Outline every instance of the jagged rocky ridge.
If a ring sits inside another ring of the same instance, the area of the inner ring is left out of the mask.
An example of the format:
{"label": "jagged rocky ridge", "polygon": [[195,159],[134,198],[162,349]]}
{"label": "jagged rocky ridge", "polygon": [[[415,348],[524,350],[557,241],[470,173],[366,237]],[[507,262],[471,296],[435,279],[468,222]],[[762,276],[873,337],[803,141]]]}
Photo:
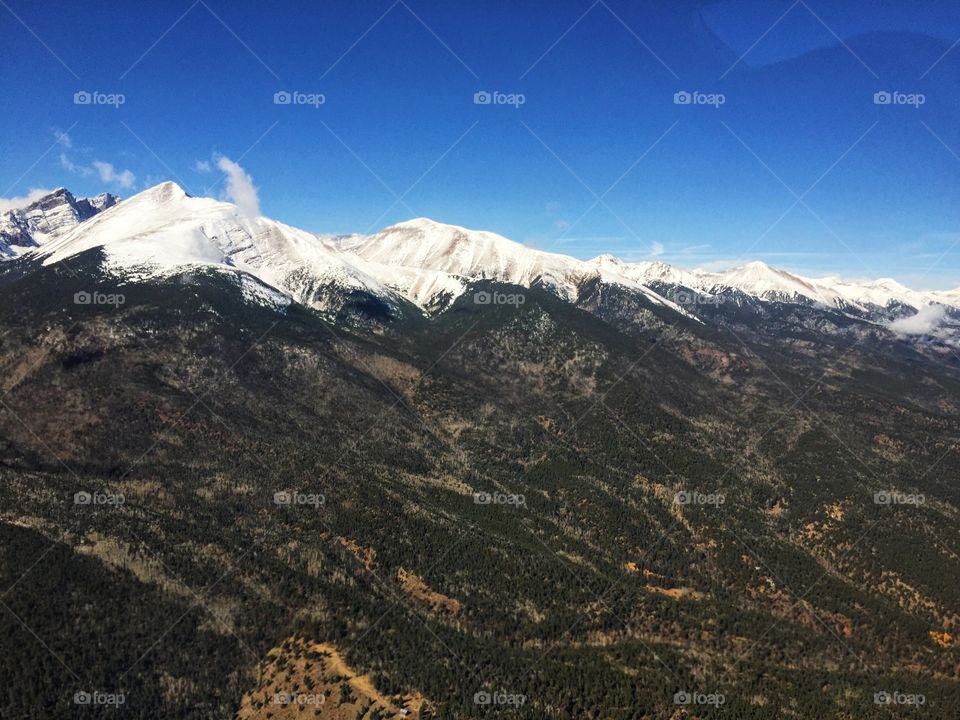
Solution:
{"label": "jagged rocky ridge", "polygon": [[430,315],[443,310],[475,281],[487,280],[548,290],[568,302],[578,303],[598,287],[616,287],[647,308],[701,319],[708,318],[718,304],[752,302],[794,304],[838,311],[855,318],[883,324],[931,305],[942,305],[948,318],[960,316],[960,290],[920,293],[889,279],[850,283],[837,278],[806,278],[756,261],[722,272],[679,269],[661,262],[626,262],[606,254],[588,261],[534,249],[498,235],[419,218],[394,225],[370,236],[323,237],[264,217],[246,217],[234,204],[189,196],[177,184],[167,181],[122,202],[110,194],[79,200],[62,188],[23,209],[6,212],[0,219],[0,257],[37,259],[48,265],[95,248],[102,248],[109,271],[138,277],[167,275],[201,267],[243,274],[245,283],[261,286],[252,296],[282,306],[293,300],[321,311],[336,310],[346,293],[372,296],[396,312],[420,310]]}
{"label": "jagged rocky ridge", "polygon": [[102,193],[92,198],[76,198],[66,189],[62,187],[21,209],[10,210],[0,215],[0,256],[13,257],[29,249],[38,247],[47,240],[64,234],[86,220],[118,203],[121,199],[109,193]]}

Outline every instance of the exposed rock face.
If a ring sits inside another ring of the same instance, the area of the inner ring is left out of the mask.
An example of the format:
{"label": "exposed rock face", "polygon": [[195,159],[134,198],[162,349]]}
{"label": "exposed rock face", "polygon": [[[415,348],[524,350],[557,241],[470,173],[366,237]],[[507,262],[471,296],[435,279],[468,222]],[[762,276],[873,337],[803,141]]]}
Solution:
{"label": "exposed rock face", "polygon": [[119,202],[119,198],[109,193],[102,193],[92,198],[75,198],[66,188],[60,188],[24,208],[7,211],[0,216],[0,257],[13,257],[20,254],[24,249],[38,246],[51,239],[58,237],[96,214],[111,207]]}

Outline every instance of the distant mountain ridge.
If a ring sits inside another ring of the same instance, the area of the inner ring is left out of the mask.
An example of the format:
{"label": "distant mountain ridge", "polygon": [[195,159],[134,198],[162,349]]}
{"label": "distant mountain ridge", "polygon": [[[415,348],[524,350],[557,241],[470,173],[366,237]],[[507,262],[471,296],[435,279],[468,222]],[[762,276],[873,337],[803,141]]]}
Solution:
{"label": "distant mountain ridge", "polygon": [[755,261],[721,272],[680,269],[658,261],[626,262],[608,254],[585,260],[531,248],[499,235],[419,218],[393,225],[370,236],[327,237],[304,231],[264,217],[247,217],[232,203],[190,196],[174,183],[164,182],[123,201],[106,193],[91,199],[77,199],[63,187],[21,210],[8,211],[0,219],[0,254],[7,259],[29,257],[49,265],[94,248],[103,249],[110,272],[163,276],[197,267],[243,273],[286,298],[322,311],[335,309],[343,292],[359,292],[374,296],[396,309],[409,304],[429,314],[441,311],[476,281],[488,280],[528,287],[541,287],[575,304],[593,284],[622,287],[652,307],[698,318],[700,306],[742,296],[763,302],[820,306],[869,320],[888,321],[935,303],[952,313],[960,310],[960,291],[917,292],[891,279],[860,282],[805,277]]}
{"label": "distant mountain ridge", "polygon": [[40,246],[45,240],[61,235],[102,211],[118,203],[120,198],[109,193],[102,193],[92,198],[76,198],[66,188],[62,187],[20,209],[13,209],[0,214],[0,257],[11,257],[22,253],[27,249]]}
{"label": "distant mountain ridge", "polygon": [[[959,534],[960,360],[948,335],[904,340],[881,318],[909,312],[902,304],[878,313],[809,299],[839,290],[840,280],[809,280],[759,263],[715,274],[603,257],[585,261],[522,246],[498,235],[417,219],[365,236],[321,237],[164,183],[75,223],[61,200],[64,225],[0,263],[0,505],[0,587],[17,589],[3,597],[0,666],[0,718],[75,718],[86,692],[123,692],[125,718],[194,720],[311,717],[348,720],[405,716],[411,720],[466,720],[497,709],[474,700],[509,691],[529,700],[501,711],[520,720],[675,718],[689,710],[701,717],[886,719],[890,708],[874,700],[884,687],[923,695],[925,718],[957,720],[960,562],[947,544]],[[846,291],[865,303],[913,292],[884,280]],[[678,704],[681,688],[724,693],[723,708]],[[932,314],[926,308],[905,320],[918,328]],[[314,695],[323,708],[284,700]]]}

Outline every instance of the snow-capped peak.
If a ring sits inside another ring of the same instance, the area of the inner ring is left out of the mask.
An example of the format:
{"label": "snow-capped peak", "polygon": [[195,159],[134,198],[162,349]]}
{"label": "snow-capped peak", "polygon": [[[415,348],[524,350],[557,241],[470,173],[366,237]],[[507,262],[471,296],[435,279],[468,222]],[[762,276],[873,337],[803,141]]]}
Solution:
{"label": "snow-capped peak", "polygon": [[369,236],[326,237],[300,230],[268,218],[245,216],[235,204],[204,197],[192,197],[174,182],[163,182],[119,203],[109,194],[78,200],[62,187],[28,207],[0,215],[0,257],[32,254],[48,265],[93,248],[102,248],[109,268],[142,276],[177,272],[196,264],[244,273],[304,304],[325,309],[331,288],[364,291],[392,302],[404,298],[423,308],[434,309],[463,293],[471,281],[486,279],[529,287],[541,286],[574,303],[593,280],[627,287],[654,302],[685,314],[690,314],[663,296],[678,286],[713,295],[736,290],[765,301],[809,303],[862,311],[910,306],[918,309],[933,302],[960,307],[960,290],[931,293],[916,292],[889,278],[853,283],[835,278],[808,278],[756,261],[719,272],[681,269],[657,260],[628,262],[606,253],[588,261],[529,247],[492,232],[472,230],[422,217],[398,223]]}
{"label": "snow-capped peak", "polygon": [[45,264],[52,264],[92,248],[102,248],[108,268],[142,277],[175,273],[191,267],[202,266],[233,272],[239,270],[307,305],[326,310],[328,290],[332,287],[362,290],[387,299],[396,298],[394,292],[343,256],[329,241],[265,217],[251,218],[244,216],[235,205],[209,198],[189,196],[177,183],[164,182],[140,193],[84,223],[37,251]]}
{"label": "snow-capped peak", "polygon": [[529,287],[536,285],[547,289],[573,303],[587,282],[594,279],[626,286],[644,295],[655,304],[664,305],[683,314],[687,312],[624,272],[625,264],[613,257],[596,261],[583,261],[570,256],[535,249],[491,232],[471,230],[460,226],[440,223],[424,217],[391,226],[369,237],[350,237],[340,246],[365,261],[384,269],[384,274],[378,274],[388,284],[423,306],[424,293],[435,290],[458,295],[470,280],[486,279]]}
{"label": "snow-capped peak", "polygon": [[725,285],[764,299],[790,302],[803,298],[828,305],[832,304],[834,295],[829,288],[813,281],[770,266],[760,261],[754,261],[717,274],[717,282],[713,289],[720,289]]}
{"label": "snow-capped peak", "polygon": [[0,214],[0,257],[15,257],[29,250],[40,246],[72,229],[82,222],[119,202],[119,198],[109,193],[103,193],[93,198],[75,198],[66,188],[60,187],[24,207],[10,210]]}
{"label": "snow-capped peak", "polygon": [[569,299],[576,298],[577,286],[573,276],[591,272],[586,264],[572,257],[535,250],[492,232],[470,230],[460,226],[439,223],[424,217],[391,226],[371,236],[351,239],[343,244],[343,248],[368,261],[392,267],[418,268],[470,279],[490,279],[527,286],[537,283],[550,287]]}

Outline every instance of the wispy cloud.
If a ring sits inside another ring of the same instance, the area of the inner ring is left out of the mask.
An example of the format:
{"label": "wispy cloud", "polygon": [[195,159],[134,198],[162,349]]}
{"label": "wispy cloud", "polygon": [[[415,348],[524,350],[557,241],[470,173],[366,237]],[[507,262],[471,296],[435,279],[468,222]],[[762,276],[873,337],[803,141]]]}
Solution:
{"label": "wispy cloud", "polygon": [[65,153],[60,153],[60,162],[62,167],[71,172],[83,176],[88,176],[93,174],[93,170],[88,167],[74,163],[70,157]]}
{"label": "wispy cloud", "polygon": [[102,182],[114,184],[122,188],[131,188],[135,182],[135,175],[129,170],[117,171],[111,163],[100,161],[93,161],[92,165],[99,175],[99,177]]}
{"label": "wispy cloud", "polygon": [[192,168],[195,172],[203,174],[207,174],[211,172],[212,168],[210,162],[203,160],[198,159],[193,164]]}
{"label": "wispy cloud", "polygon": [[60,163],[63,168],[82,177],[88,177],[96,174],[102,182],[126,189],[133,187],[136,180],[134,173],[128,169],[120,170],[115,168],[113,164],[102,160],[95,160],[89,165],[76,162],[67,151],[73,148],[72,139],[65,133],[55,130],[54,135],[58,143],[64,148],[59,157]]}
{"label": "wispy cloud", "polygon": [[0,212],[5,212],[10,210],[19,209],[31,204],[37,200],[52,192],[52,190],[38,188],[29,190],[26,195],[18,197],[4,198],[0,197]]}
{"label": "wispy cloud", "polygon": [[53,134],[58,144],[68,149],[73,147],[72,139],[67,132],[62,131],[58,129],[54,129]]}
{"label": "wispy cloud", "polygon": [[259,200],[257,190],[251,178],[240,165],[225,156],[220,156],[217,160],[217,167],[227,175],[227,185],[223,196],[228,200],[236,204],[242,213],[251,218],[260,216]]}
{"label": "wispy cloud", "polygon": [[899,335],[906,336],[932,334],[940,325],[944,319],[946,312],[946,307],[942,305],[931,304],[923,307],[914,315],[897,319],[891,322],[888,326],[890,330]]}

